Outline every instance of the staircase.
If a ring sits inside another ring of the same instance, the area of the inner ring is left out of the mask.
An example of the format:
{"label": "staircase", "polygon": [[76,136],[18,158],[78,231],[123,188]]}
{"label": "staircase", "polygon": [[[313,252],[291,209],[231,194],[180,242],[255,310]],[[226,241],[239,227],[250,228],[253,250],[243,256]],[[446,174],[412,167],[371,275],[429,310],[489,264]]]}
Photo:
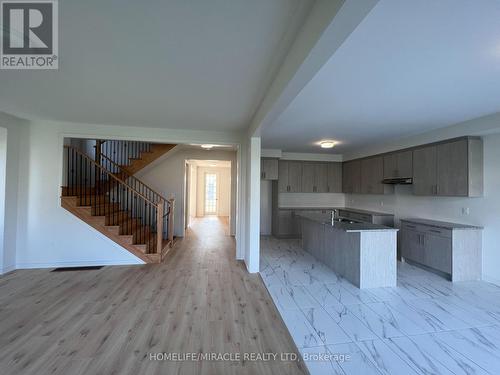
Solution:
{"label": "staircase", "polygon": [[147,263],[160,263],[173,244],[174,199],[168,200],[135,177],[132,171],[138,171],[173,148],[176,145],[154,145],[141,142],[97,141],[95,160],[73,146],[65,146],[65,184],[62,188],[61,206]]}
{"label": "staircase", "polygon": [[118,165],[123,172],[133,175],[174,148],[177,144],[153,144],[145,142],[125,141],[102,141],[98,140],[96,143],[96,161],[101,156],[109,160]]}

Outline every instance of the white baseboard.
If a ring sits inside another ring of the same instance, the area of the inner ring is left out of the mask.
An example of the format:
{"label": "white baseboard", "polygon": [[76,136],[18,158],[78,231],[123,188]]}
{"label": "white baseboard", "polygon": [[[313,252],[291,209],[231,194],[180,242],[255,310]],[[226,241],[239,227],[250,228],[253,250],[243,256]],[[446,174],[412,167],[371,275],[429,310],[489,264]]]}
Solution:
{"label": "white baseboard", "polygon": [[9,265],[11,266],[7,266],[0,269],[0,275],[6,274],[15,270],[16,268],[16,266],[14,265]]}
{"label": "white baseboard", "polygon": [[47,268],[72,267],[99,266],[108,266],[137,265],[146,264],[143,262],[136,262],[124,260],[120,261],[120,260],[91,260],[87,261],[60,262],[40,263],[19,263],[16,265],[16,269],[24,269]]}
{"label": "white baseboard", "polygon": [[486,275],[483,275],[482,280],[496,285],[500,286],[500,279]]}

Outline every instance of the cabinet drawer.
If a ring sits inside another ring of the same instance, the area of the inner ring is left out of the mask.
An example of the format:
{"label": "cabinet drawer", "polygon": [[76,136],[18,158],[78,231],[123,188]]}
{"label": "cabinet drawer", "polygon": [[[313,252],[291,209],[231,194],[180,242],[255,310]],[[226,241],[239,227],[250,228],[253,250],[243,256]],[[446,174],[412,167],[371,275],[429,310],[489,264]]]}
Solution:
{"label": "cabinet drawer", "polygon": [[442,236],[442,237],[451,238],[452,236],[452,232],[451,230],[442,228],[429,226],[425,226],[425,232],[431,235]]}

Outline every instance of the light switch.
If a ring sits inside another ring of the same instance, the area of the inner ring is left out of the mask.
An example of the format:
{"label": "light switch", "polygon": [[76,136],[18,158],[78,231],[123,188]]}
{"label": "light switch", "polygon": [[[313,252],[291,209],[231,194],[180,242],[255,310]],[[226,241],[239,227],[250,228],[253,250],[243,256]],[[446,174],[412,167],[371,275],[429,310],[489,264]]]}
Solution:
{"label": "light switch", "polygon": [[463,207],[462,210],[462,214],[465,215],[469,215],[470,213],[470,209],[467,207]]}

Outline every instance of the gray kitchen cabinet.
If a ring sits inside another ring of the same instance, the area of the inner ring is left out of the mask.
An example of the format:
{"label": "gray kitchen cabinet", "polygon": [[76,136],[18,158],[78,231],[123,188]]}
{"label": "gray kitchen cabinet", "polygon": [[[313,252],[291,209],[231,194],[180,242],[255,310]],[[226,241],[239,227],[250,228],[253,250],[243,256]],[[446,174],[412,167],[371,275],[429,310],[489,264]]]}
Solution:
{"label": "gray kitchen cabinet", "polygon": [[482,228],[474,226],[420,219],[405,219],[401,221],[400,240],[400,253],[404,261],[414,262],[448,275],[452,281],[458,281],[477,280],[481,279],[482,256]]}
{"label": "gray kitchen cabinet", "polygon": [[280,160],[279,159],[278,166],[278,191],[281,193],[288,192],[289,188],[289,174],[288,161]]}
{"label": "gray kitchen cabinet", "polygon": [[331,193],[342,193],[342,163],[338,162],[331,162],[333,163],[328,163],[327,168],[327,191]]}
{"label": "gray kitchen cabinet", "polygon": [[437,147],[435,146],[429,146],[417,149],[413,151],[413,193],[416,195],[437,195]]}
{"label": "gray kitchen cabinet", "polygon": [[350,161],[343,163],[342,190],[343,193],[358,194],[362,193],[361,186],[361,160],[353,160],[355,161]]}
{"label": "gray kitchen cabinet", "polygon": [[422,263],[432,265],[433,268],[446,273],[451,274],[452,270],[452,242],[450,238],[438,236],[438,235],[427,234],[423,236],[424,240],[424,252],[423,256],[424,258]]}
{"label": "gray kitchen cabinet", "polygon": [[302,185],[301,192],[306,193],[323,193],[327,192],[327,174],[328,172],[326,163],[303,162],[302,167]]}
{"label": "gray kitchen cabinet", "polygon": [[400,231],[401,241],[401,255],[403,258],[412,260],[419,263],[423,263],[424,259],[424,254],[423,239],[424,235],[418,231],[407,228]]}
{"label": "gray kitchen cabinet", "polygon": [[444,196],[460,196],[475,197],[482,196],[483,192],[483,145],[481,139],[469,137],[467,138],[441,144],[437,145],[437,170],[438,174],[437,191],[437,195]]}
{"label": "gray kitchen cabinet", "polygon": [[291,209],[277,209],[276,214],[276,219],[277,220],[273,221],[272,232],[273,236],[280,238],[300,238],[301,232],[300,218],[296,215],[296,211]]}
{"label": "gray kitchen cabinet", "polygon": [[465,140],[442,144],[437,146],[437,190],[436,195],[452,196],[467,196],[468,192],[467,181],[467,162],[468,158],[467,141]]}
{"label": "gray kitchen cabinet", "polygon": [[289,192],[301,192],[302,184],[302,162],[291,161],[288,163],[289,165],[288,180],[289,188]]}
{"label": "gray kitchen cabinet", "polygon": [[328,192],[328,164],[326,163],[316,163],[314,166],[314,192],[319,193],[324,193]]}
{"label": "gray kitchen cabinet", "polygon": [[385,190],[385,186],[382,182],[383,178],[383,166],[384,166],[382,157],[374,157],[370,158],[361,160],[361,193],[366,194],[384,194]]}
{"label": "gray kitchen cabinet", "polygon": [[397,152],[386,155],[384,155],[383,159],[384,179],[397,178],[411,178],[413,175],[413,151],[403,151],[401,152]]}
{"label": "gray kitchen cabinet", "polygon": [[278,180],[278,159],[262,158],[261,161],[261,179],[268,180]]}
{"label": "gray kitchen cabinet", "polygon": [[301,188],[301,192],[306,193],[313,193],[314,191],[315,177],[315,164],[307,162],[304,162],[302,166]]}
{"label": "gray kitchen cabinet", "polygon": [[473,197],[482,196],[483,192],[483,146],[482,142],[479,138],[467,137],[417,149],[413,151],[413,191],[415,195],[459,196],[468,197]]}
{"label": "gray kitchen cabinet", "polygon": [[287,192],[300,192],[302,189],[302,162],[292,161],[279,160],[278,167],[278,185],[280,193]]}

